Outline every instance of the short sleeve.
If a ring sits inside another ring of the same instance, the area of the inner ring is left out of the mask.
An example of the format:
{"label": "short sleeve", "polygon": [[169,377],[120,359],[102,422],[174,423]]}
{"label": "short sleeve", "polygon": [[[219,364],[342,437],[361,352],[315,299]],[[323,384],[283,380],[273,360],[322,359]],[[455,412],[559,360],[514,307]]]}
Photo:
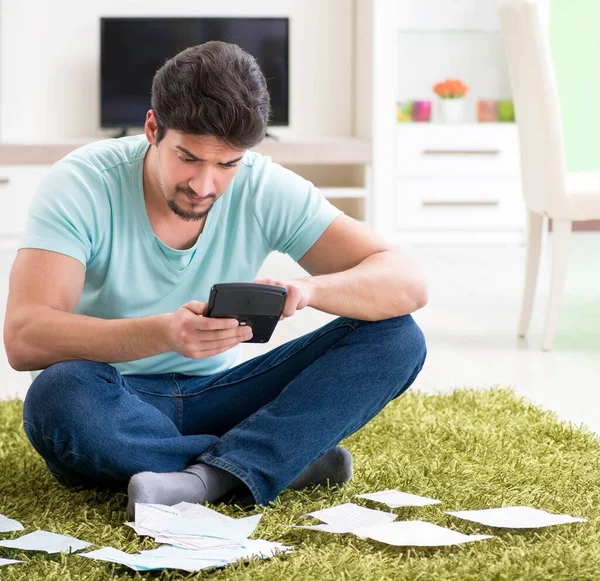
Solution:
{"label": "short sleeve", "polygon": [[344,212],[331,204],[311,182],[265,157],[260,163],[254,165],[254,181],[253,188],[255,216],[271,249],[287,254],[297,262],[320,237],[333,220]]}
{"label": "short sleeve", "polygon": [[19,248],[33,248],[53,251],[70,256],[78,260],[86,267],[97,251],[105,228],[108,224],[109,204],[104,180],[100,171],[82,160],[71,160],[67,158],[54,165],[41,182],[29,208],[25,230],[20,240]]}

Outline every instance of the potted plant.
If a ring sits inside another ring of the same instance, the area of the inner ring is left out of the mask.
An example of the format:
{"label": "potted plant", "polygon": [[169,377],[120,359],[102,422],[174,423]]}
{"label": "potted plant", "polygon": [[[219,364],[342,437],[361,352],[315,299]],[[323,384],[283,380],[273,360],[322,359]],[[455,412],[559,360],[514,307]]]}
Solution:
{"label": "potted plant", "polygon": [[446,79],[445,81],[436,83],[433,88],[434,92],[441,98],[440,107],[442,120],[447,123],[455,123],[459,120],[463,104],[462,98],[466,95],[468,88],[460,79]]}

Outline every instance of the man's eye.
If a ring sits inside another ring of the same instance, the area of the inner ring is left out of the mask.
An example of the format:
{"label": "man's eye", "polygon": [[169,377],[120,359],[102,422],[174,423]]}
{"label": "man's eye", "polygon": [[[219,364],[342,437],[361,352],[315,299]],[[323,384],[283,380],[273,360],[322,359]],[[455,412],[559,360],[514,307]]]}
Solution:
{"label": "man's eye", "polygon": [[227,165],[228,164],[223,164],[222,167],[226,169],[230,169],[235,168],[237,164],[233,164]]}
{"label": "man's eye", "polygon": [[182,156],[177,156],[182,162],[187,163],[191,163],[197,160],[194,159],[181,157]]}

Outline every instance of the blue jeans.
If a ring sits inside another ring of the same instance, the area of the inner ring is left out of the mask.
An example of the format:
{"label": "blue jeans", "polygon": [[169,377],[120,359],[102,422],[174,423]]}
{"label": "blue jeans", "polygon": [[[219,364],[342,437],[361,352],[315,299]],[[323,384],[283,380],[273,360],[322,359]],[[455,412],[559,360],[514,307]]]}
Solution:
{"label": "blue jeans", "polygon": [[191,376],[175,373],[156,375],[122,375],[111,365],[84,360],[59,362],[47,368],[34,380],[25,398],[23,425],[28,439],[46,463],[55,479],[68,486],[123,488],[131,476],[142,471],[175,472],[199,461],[233,473],[247,486],[256,504],[269,504],[307,466],[373,418],[386,404],[409,388],[424,364],[426,349],[423,334],[410,315],[380,321],[368,322],[341,317],[322,327],[226,371],[208,376]]}

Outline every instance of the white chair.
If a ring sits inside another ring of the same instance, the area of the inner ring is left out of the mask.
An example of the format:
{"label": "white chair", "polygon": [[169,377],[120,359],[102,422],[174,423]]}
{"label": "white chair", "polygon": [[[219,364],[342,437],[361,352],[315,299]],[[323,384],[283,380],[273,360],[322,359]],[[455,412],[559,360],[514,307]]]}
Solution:
{"label": "white chair", "polygon": [[[542,348],[548,352],[552,347],[559,320],[560,304],[563,296],[572,221],[600,219],[600,173],[567,173],[558,93],[549,43],[549,29],[544,0],[498,0],[501,33],[507,60],[520,139],[522,187],[528,214],[528,245],[526,273],[519,336],[525,337],[529,328],[539,267],[544,221],[544,215],[552,219],[552,268],[550,292]],[[588,74],[600,74],[592,69]]]}

